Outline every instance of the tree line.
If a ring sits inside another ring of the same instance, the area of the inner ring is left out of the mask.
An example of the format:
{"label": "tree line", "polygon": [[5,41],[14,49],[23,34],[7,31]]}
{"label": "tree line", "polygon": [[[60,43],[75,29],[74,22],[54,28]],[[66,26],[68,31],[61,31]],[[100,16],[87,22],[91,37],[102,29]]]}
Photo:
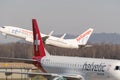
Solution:
{"label": "tree line", "polygon": [[[51,55],[65,56],[69,56],[84,57],[89,57],[100,58],[115,59],[120,59],[120,45],[116,44],[106,44],[102,43],[100,44],[91,44],[94,46],[90,47],[83,47],[79,49],[67,49],[51,46],[45,45],[46,48]],[[33,46],[32,44],[24,43],[17,42],[15,43],[10,43],[4,44],[0,44],[0,57],[5,57],[20,58],[31,58],[33,55]]]}

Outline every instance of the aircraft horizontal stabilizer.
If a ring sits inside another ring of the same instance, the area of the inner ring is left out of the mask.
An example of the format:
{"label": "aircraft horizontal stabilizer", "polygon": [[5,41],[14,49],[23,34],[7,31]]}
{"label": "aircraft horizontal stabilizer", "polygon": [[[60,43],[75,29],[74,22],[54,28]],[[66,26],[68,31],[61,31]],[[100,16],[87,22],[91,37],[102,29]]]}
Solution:
{"label": "aircraft horizontal stabilizer", "polygon": [[88,47],[92,47],[94,45],[79,45],[79,48]]}
{"label": "aircraft horizontal stabilizer", "polygon": [[94,45],[85,45],[85,47],[92,47]]}

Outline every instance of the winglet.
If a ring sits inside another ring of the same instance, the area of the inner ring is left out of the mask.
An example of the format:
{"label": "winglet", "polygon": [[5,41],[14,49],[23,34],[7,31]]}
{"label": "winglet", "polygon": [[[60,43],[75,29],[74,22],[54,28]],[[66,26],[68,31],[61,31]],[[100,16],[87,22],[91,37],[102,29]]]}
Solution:
{"label": "winglet", "polygon": [[54,31],[52,31],[47,35],[50,36],[52,35]]}
{"label": "winglet", "polygon": [[43,42],[40,32],[40,30],[37,23],[36,19],[32,19],[32,23],[33,33],[33,37],[34,43],[33,41],[34,49],[34,56],[35,56],[38,57],[36,56],[42,57],[46,56],[46,55]]}
{"label": "winglet", "polygon": [[63,39],[64,39],[64,38],[66,35],[66,33],[65,33],[59,38]]}

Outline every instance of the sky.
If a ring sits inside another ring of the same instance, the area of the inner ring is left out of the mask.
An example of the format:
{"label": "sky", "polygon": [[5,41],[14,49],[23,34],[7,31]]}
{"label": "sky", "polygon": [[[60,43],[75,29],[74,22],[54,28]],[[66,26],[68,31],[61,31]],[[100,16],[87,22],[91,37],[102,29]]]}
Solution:
{"label": "sky", "polygon": [[66,33],[76,35],[80,34],[90,27],[93,28],[95,33],[103,33],[101,32],[110,33],[119,33],[120,35],[120,0],[0,0],[0,26],[6,26],[4,25],[10,26],[14,26],[23,28],[31,30],[31,21],[33,18],[37,19],[38,23],[42,33],[48,34],[50,31],[54,30],[54,34],[61,34]]}

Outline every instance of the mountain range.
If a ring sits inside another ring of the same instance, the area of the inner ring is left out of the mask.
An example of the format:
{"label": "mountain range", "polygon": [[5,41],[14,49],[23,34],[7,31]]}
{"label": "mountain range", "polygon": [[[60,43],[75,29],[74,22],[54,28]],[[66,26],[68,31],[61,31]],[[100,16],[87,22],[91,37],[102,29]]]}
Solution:
{"label": "mountain range", "polygon": [[[101,43],[110,44],[108,43],[113,44],[120,44],[120,34],[116,33],[93,33],[88,41],[90,43],[98,43],[99,44]],[[78,35],[67,34],[65,37],[65,39],[68,39],[77,37]],[[61,36],[61,34],[57,35],[54,36]]]}

